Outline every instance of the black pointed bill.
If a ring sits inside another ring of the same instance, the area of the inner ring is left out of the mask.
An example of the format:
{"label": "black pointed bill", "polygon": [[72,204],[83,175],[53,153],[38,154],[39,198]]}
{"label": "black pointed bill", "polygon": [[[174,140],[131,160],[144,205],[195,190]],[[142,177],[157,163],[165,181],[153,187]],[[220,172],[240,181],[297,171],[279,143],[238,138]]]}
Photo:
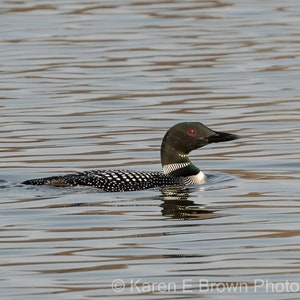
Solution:
{"label": "black pointed bill", "polygon": [[240,138],[239,136],[234,134],[223,132],[214,132],[215,134],[208,137],[208,142],[211,143],[225,142],[226,141],[235,140]]}

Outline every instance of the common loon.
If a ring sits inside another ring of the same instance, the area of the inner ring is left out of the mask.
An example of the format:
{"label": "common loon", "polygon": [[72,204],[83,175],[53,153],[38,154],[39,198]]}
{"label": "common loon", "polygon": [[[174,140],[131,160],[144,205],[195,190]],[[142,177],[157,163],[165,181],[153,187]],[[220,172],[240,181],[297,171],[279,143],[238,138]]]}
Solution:
{"label": "common loon", "polygon": [[133,191],[173,185],[188,185],[205,183],[206,176],[190,160],[188,154],[193,150],[204,146],[210,143],[217,143],[236,139],[239,137],[233,134],[214,131],[199,122],[183,122],[175,125],[168,130],[163,139],[161,147],[161,161],[163,172],[147,171],[115,170],[92,170],[58,176],[34,179],[24,181],[23,184],[30,185],[48,185],[60,187],[79,186],[88,186],[97,188],[107,192]]}

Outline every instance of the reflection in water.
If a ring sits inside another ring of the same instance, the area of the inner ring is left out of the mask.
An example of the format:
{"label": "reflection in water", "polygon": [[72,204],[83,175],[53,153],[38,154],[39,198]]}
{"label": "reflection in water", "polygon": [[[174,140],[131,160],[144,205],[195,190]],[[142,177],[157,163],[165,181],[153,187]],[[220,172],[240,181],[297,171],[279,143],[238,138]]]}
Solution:
{"label": "reflection in water", "polygon": [[162,194],[161,199],[163,202],[160,206],[163,208],[161,212],[163,216],[170,217],[174,219],[180,220],[197,219],[205,219],[214,218],[218,217],[215,215],[213,210],[206,209],[205,205],[197,204],[193,201],[189,199],[190,195],[193,190],[189,188],[182,186],[168,186],[170,187],[165,187],[161,189]]}
{"label": "reflection in water", "polygon": [[[48,204],[45,206],[37,204],[37,205],[31,208],[38,209],[49,209],[66,208],[86,207],[90,209],[87,211],[81,211],[79,215],[91,215],[91,208],[101,208],[113,206],[124,207],[122,208],[128,207],[129,208],[141,206],[140,201],[161,201],[162,203],[156,205],[162,206],[161,214],[166,217],[178,220],[199,219],[207,219],[220,217],[220,214],[215,214],[215,210],[207,209],[204,204],[198,204],[191,200],[193,197],[193,193],[199,192],[198,188],[193,187],[175,186],[169,186],[161,189],[161,195],[150,197],[145,199],[145,196],[139,197],[140,191],[134,192],[138,196],[130,201],[126,201],[126,203],[118,204],[114,201],[112,202],[108,202],[101,200],[102,196],[108,194],[93,188],[77,188],[75,187],[67,189],[58,187],[48,187],[41,186],[37,187],[25,187],[26,190],[30,190],[49,195],[45,196],[39,196],[39,200],[59,197],[63,195],[78,195],[81,199],[85,195],[99,195],[97,201],[93,202],[89,202],[85,201],[81,202],[77,201],[73,201],[70,203]],[[106,211],[100,210],[96,214],[103,215]],[[126,192],[122,192],[122,198],[126,198]],[[159,193],[158,188],[153,190]],[[21,184],[20,188],[25,188]]]}

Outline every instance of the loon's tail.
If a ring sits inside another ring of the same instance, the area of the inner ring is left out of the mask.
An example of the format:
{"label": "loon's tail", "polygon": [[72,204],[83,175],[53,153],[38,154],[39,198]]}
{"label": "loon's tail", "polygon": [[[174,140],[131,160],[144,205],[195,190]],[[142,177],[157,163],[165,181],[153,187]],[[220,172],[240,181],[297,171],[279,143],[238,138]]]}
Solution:
{"label": "loon's tail", "polygon": [[22,183],[22,184],[29,185],[48,185],[60,187],[66,187],[71,185],[66,181],[64,176],[53,176],[51,177],[42,178],[34,179],[27,180],[23,182]]}

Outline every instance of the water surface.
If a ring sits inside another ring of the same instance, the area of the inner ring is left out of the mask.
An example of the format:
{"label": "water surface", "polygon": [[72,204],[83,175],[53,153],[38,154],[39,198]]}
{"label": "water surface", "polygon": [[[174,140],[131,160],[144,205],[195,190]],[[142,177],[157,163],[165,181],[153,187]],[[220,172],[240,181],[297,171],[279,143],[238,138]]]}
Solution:
{"label": "water surface", "polygon": [[[299,80],[300,68],[299,49],[300,7],[296,0],[280,1],[137,1],[32,1],[5,1],[0,8],[1,62],[1,130],[0,168],[1,209],[0,265],[1,293],[2,299],[185,299],[189,298],[236,299],[296,299],[300,292],[299,237],[299,141]],[[232,132],[242,136],[240,140],[210,145],[192,153],[191,160],[210,176],[208,184],[188,189],[159,189],[122,193],[101,193],[94,189],[31,187],[20,185],[24,179],[96,168],[115,168],[145,170],[160,170],[159,150],[162,137],[168,128],[174,124],[185,120],[200,121],[215,130]]]}

